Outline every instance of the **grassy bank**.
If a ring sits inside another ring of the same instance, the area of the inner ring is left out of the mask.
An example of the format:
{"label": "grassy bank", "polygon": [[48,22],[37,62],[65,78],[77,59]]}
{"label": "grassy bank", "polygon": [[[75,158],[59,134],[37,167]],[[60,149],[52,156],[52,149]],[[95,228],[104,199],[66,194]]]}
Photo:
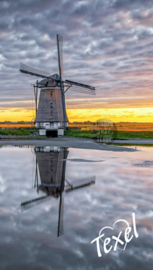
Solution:
{"label": "grassy bank", "polygon": [[117,139],[138,139],[136,138],[141,139],[153,139],[153,132],[151,131],[117,131]]}
{"label": "grassy bank", "polygon": [[[115,137],[115,139],[153,139],[153,132],[151,131],[117,131]],[[65,135],[71,137],[89,138],[95,138],[95,134],[94,134],[87,130],[88,131],[83,131],[71,129],[67,130],[69,131],[65,131]]]}
{"label": "grassy bank", "polygon": [[12,135],[23,136],[27,136],[32,134],[36,131],[35,130],[31,130],[27,129],[29,130],[22,128],[20,129],[4,129],[6,130],[2,129],[0,131],[0,135]]}
{"label": "grassy bank", "polygon": [[[114,140],[115,139],[153,139],[153,131],[120,131],[120,130],[116,132]],[[28,139],[28,136],[32,135],[38,132],[36,129],[28,129],[20,128],[18,129],[1,129],[0,131],[0,135],[11,135],[22,136],[26,136]],[[70,129],[65,131],[65,135],[69,137],[76,137],[85,138],[89,138],[93,139],[96,138],[96,134],[93,133],[89,130],[82,130],[84,131],[73,129],[72,128]],[[39,135],[37,133],[37,135],[35,138]]]}

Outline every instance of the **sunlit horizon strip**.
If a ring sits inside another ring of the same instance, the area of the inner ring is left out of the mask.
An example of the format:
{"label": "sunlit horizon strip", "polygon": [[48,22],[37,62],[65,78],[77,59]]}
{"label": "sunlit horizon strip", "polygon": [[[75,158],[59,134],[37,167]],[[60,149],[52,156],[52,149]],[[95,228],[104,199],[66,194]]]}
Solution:
{"label": "sunlit horizon strip", "polygon": [[[99,119],[104,118],[112,120],[114,122],[148,122],[152,123],[153,121],[153,108],[121,108],[111,109],[107,108],[101,109],[102,108],[91,109],[85,108],[87,109],[67,109],[67,113],[69,121],[72,122],[79,122],[90,121],[94,122],[98,120]],[[0,122],[9,121],[15,122],[20,121],[34,121],[35,117],[35,110],[33,109],[27,109],[11,108],[8,110],[0,110]]]}

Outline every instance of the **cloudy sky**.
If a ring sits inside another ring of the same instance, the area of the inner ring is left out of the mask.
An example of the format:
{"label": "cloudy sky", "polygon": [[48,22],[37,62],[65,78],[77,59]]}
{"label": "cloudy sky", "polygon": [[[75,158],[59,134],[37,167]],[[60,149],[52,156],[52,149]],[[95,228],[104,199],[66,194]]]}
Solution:
{"label": "cloudy sky", "polygon": [[59,0],[30,0],[0,1],[0,76],[1,80],[0,95],[0,121],[11,120],[32,120],[34,117],[34,98],[32,84],[38,78],[18,72],[20,62],[24,63],[33,67],[48,71],[52,74],[58,73],[56,39],[57,33],[64,37],[63,49],[64,65],[64,79],[68,79],[92,85],[96,87],[96,96],[92,96],[68,91],[66,97],[67,112],[70,120],[95,120],[101,116],[104,116],[115,121],[153,121],[153,99],[152,95],[153,81],[153,69],[152,65],[153,59],[153,2],[149,0],[95,0],[81,1]]}

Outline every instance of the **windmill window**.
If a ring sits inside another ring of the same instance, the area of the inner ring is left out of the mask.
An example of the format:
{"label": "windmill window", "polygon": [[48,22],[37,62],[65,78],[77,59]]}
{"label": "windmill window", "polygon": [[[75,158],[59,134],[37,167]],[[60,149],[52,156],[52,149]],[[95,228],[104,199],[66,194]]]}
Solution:
{"label": "windmill window", "polygon": [[53,93],[51,90],[51,95],[52,97]]}
{"label": "windmill window", "polygon": [[51,113],[52,115],[52,110]]}
{"label": "windmill window", "polygon": [[53,108],[53,103],[52,104],[51,102],[50,107]]}

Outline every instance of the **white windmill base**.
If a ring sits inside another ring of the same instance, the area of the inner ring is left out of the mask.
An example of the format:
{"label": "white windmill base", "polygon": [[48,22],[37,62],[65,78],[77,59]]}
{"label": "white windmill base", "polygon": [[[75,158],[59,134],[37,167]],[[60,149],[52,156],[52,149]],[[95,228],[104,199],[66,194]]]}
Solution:
{"label": "white windmill base", "polygon": [[[53,131],[55,135],[56,134],[58,135],[54,137],[63,136],[64,136],[64,129],[62,128],[62,124],[59,122],[55,123],[57,122],[52,123],[46,122],[43,123],[37,123],[36,122],[35,127],[39,129],[39,135],[42,136],[47,136],[50,132],[50,135]],[[66,123],[66,127],[68,127],[68,123]]]}
{"label": "white windmill base", "polygon": [[[47,132],[52,130],[40,129],[39,130],[39,135],[42,136],[47,136]],[[64,136],[64,129],[57,129],[59,130],[54,130],[57,132],[57,136]]]}

